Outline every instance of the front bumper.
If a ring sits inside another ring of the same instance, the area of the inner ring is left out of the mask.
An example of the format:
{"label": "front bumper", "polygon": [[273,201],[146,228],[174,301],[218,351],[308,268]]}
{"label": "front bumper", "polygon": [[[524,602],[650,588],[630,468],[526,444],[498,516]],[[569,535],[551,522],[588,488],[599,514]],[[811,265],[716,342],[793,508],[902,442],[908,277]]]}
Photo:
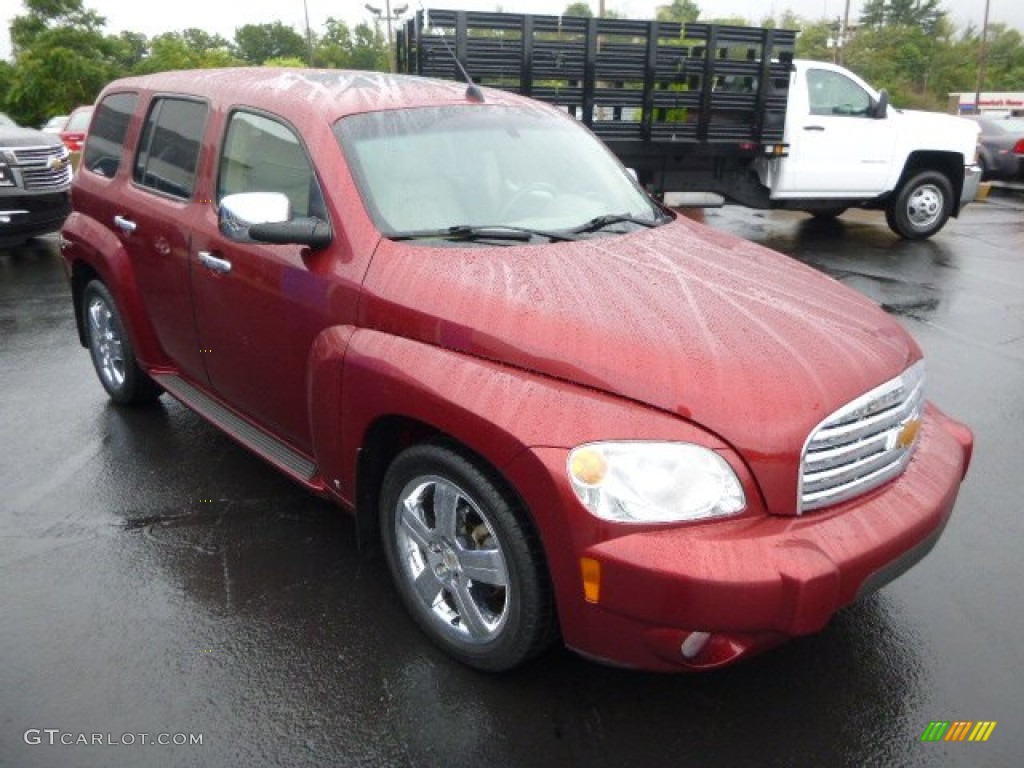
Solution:
{"label": "front bumper", "polygon": [[965,205],[975,200],[982,178],[982,168],[975,164],[970,166],[965,167],[965,173],[963,187],[961,192],[960,205],[961,208]]}
{"label": "front bumper", "polygon": [[58,231],[71,211],[70,194],[66,191],[42,194],[0,195],[0,245],[17,243],[32,237]]}
{"label": "front bumper", "polygon": [[838,610],[891,580],[918,561],[934,545],[949,518],[970,458],[973,439],[969,430],[929,406],[917,451],[904,473],[886,485],[860,497],[801,517],[762,516],[628,534],[596,543],[575,554],[599,563],[600,581],[598,602],[585,602],[580,584],[574,610],[560,611],[566,643],[587,656],[626,666],[660,670],[706,669],[726,665],[793,637],[821,630]]}

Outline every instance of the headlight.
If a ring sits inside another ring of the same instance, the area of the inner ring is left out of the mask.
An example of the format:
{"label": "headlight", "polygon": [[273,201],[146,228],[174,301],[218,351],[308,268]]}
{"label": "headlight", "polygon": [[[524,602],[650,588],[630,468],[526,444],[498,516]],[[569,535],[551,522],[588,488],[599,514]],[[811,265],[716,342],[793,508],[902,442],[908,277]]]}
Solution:
{"label": "headlight", "polygon": [[618,522],[654,523],[697,520],[736,514],[745,508],[745,496],[738,478],[727,462],[715,452],[695,444],[662,442],[604,442],[583,445],[570,451],[567,468],[572,487],[583,505],[597,517]]}

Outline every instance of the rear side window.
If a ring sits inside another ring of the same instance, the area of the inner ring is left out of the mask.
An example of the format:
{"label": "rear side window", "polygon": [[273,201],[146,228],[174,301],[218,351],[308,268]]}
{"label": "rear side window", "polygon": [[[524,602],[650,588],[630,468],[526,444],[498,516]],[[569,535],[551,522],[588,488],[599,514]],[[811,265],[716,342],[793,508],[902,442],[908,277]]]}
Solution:
{"label": "rear side window", "polygon": [[124,142],[131,118],[138,101],[138,95],[134,93],[116,93],[105,97],[96,109],[91,131],[88,135],[84,148],[82,164],[87,169],[101,176],[112,177],[116,174],[123,154]]}
{"label": "rear side window", "polygon": [[316,217],[323,220],[327,219],[321,191],[306,150],[292,129],[286,125],[263,115],[237,111],[231,117],[224,142],[219,171],[217,197],[218,204],[226,195],[250,192],[277,192],[287,196],[291,204],[291,217]]}
{"label": "rear side window", "polygon": [[149,110],[140,139],[134,167],[133,178],[140,185],[171,196],[188,199],[193,193],[200,149],[208,111],[206,103],[184,99],[164,97],[155,99]]}

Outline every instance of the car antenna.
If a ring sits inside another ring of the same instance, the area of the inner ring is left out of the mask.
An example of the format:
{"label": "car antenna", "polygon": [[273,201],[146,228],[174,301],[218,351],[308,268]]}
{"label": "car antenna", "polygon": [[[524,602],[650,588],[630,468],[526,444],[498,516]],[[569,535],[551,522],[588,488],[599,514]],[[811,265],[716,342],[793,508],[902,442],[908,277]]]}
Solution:
{"label": "car antenna", "polygon": [[[480,103],[484,103],[485,99],[482,90],[475,84],[465,68],[452,49],[443,30],[438,27],[442,42],[449,55],[452,59],[468,85],[465,94],[465,98],[469,101]],[[423,24],[424,28],[429,27],[429,11],[423,5],[422,0],[418,4],[423,15]]]}

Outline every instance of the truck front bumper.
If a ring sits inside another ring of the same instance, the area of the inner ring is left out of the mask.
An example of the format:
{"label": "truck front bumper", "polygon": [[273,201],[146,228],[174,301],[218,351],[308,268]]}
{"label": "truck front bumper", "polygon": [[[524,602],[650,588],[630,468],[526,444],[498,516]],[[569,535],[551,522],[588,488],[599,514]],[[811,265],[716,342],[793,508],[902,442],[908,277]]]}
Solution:
{"label": "truck front bumper", "polygon": [[965,167],[965,173],[963,186],[960,201],[960,208],[969,203],[975,200],[982,177],[982,169],[977,164]]}

